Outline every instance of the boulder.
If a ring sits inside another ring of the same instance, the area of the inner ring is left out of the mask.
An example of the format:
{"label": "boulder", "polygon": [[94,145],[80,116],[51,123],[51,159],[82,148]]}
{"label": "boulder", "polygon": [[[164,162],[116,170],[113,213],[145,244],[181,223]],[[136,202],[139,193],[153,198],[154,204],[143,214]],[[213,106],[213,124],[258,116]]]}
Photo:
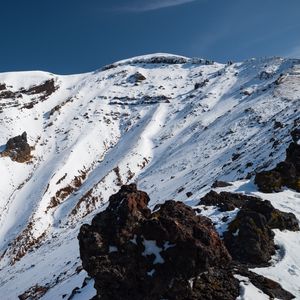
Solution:
{"label": "boulder", "polygon": [[230,211],[235,209],[236,208],[240,208],[247,201],[252,199],[253,197],[241,194],[234,193],[228,192],[224,192],[218,193],[214,191],[210,191],[210,192],[206,194],[203,198],[201,198],[199,203],[197,204],[199,205],[216,206],[221,210],[219,211]]}
{"label": "boulder", "polygon": [[9,139],[6,145],[5,149],[1,154],[2,157],[8,156],[9,157],[14,161],[21,163],[28,162],[31,158],[31,148],[27,141],[27,133],[23,131],[22,135],[17,136]]}
{"label": "boulder", "polygon": [[[229,272],[225,277],[225,271],[211,271],[205,276],[203,272],[220,268],[225,268],[230,265],[231,258],[223,243],[210,220],[203,216],[196,216],[193,209],[180,202],[170,200],[160,205],[152,214],[148,207],[149,197],[145,192],[137,190],[136,185],[132,184],[127,186],[122,186],[118,193],[110,197],[108,208],[94,217],[91,225],[82,225],[79,235],[80,251],[83,267],[94,280],[97,293],[96,299],[146,299],[200,299],[199,295],[207,293],[204,282],[208,281],[212,291],[215,285],[219,286],[214,294],[222,294],[222,290],[232,296],[222,299],[235,299],[238,295],[238,283]],[[232,284],[221,283],[223,277]],[[190,284],[195,278],[199,278],[194,285]]]}
{"label": "boulder", "polygon": [[270,229],[290,230],[295,231],[299,231],[299,224],[294,214],[282,212],[274,208],[268,200],[264,201],[258,198],[252,197],[252,199],[245,202],[234,220],[228,225],[228,229],[224,234],[224,242],[229,252],[235,261],[253,266],[267,266],[271,258],[271,256],[275,254],[276,247],[274,243],[274,232]]}

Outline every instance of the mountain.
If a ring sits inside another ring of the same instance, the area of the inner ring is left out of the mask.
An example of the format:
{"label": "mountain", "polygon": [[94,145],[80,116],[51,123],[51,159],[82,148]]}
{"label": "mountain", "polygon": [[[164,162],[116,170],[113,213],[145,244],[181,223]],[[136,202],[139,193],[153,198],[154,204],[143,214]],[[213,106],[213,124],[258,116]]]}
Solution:
{"label": "mountain", "polygon": [[[91,73],[64,76],[43,72],[17,72],[0,74],[0,178],[0,294],[3,300],[15,299],[26,291],[37,294],[34,299],[69,299],[88,299],[95,295],[92,281],[85,280],[87,274],[82,270],[77,237],[81,224],[90,222],[95,214],[105,209],[110,195],[118,191],[121,185],[134,182],[151,197],[150,208],[169,199],[179,200],[193,207],[198,207],[199,199],[210,191],[214,180],[231,181],[233,186],[217,189],[254,195],[271,201],[274,206],[286,212],[293,212],[300,220],[300,194],[290,189],[285,189],[278,193],[260,193],[254,183],[254,172],[271,169],[284,159],[286,149],[291,141],[290,132],[300,124],[300,60],[277,58],[250,59],[244,62],[222,64],[207,60],[166,54],[153,54],[116,62]],[[300,233],[281,231],[275,229],[275,240],[281,249],[270,267],[254,269],[258,272],[276,281],[300,300],[299,267]],[[205,214],[215,222],[217,230],[224,231],[223,213],[216,209],[205,209]],[[269,299],[252,286],[244,284],[244,294],[241,299],[247,299],[247,292]]]}

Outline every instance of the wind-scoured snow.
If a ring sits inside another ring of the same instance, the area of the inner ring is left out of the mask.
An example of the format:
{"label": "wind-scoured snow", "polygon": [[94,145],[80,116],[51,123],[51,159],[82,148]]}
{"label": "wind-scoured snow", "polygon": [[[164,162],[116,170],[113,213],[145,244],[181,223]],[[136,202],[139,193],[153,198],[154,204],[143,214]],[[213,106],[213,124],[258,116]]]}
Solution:
{"label": "wind-scoured snow", "polygon": [[[221,64],[202,59],[192,59],[180,56],[164,54],[154,54],[121,61],[90,73],[68,76],[64,76],[43,72],[21,72],[0,74],[0,85],[5,83],[6,89],[0,92],[0,151],[4,150],[7,139],[27,131],[29,145],[34,146],[32,162],[22,164],[14,162],[8,157],[0,157],[0,239],[0,294],[4,300],[13,299],[35,285],[47,287],[49,291],[40,299],[61,299],[63,295],[70,296],[77,286],[75,299],[87,299],[95,294],[91,280],[82,288],[86,273],[80,269],[81,264],[77,236],[80,226],[106,207],[108,197],[119,189],[120,185],[135,182],[150,195],[152,208],[157,204],[169,199],[181,200],[192,206],[197,206],[201,196],[208,192],[215,179],[234,182],[227,190],[257,195],[272,202],[274,206],[284,211],[291,211],[300,219],[300,194],[289,190],[276,194],[259,194],[251,181],[240,181],[257,170],[273,167],[285,157],[285,150],[291,139],[289,133],[299,115],[300,83],[300,60],[276,58],[253,59],[240,63]],[[276,239],[282,250],[274,259],[272,266],[254,271],[277,281],[300,299],[299,269],[300,233],[275,231]],[[220,214],[217,209],[202,211],[215,222],[218,232],[222,233],[237,211]],[[25,91],[52,79],[56,90],[43,97],[43,93],[31,94]],[[134,82],[132,75],[141,73],[146,79]],[[227,223],[221,221],[225,214],[229,216]],[[6,91],[12,92],[11,97],[2,95]],[[282,129],[274,126],[275,122],[282,124]],[[246,294],[240,299],[248,299]]]}

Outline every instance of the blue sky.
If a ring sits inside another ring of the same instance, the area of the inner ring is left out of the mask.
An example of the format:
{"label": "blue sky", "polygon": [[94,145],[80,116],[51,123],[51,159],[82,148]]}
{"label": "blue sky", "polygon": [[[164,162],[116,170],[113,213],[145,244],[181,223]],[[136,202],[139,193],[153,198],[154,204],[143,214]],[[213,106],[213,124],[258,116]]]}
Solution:
{"label": "blue sky", "polygon": [[0,21],[0,71],[31,70],[44,70],[62,74],[79,73],[94,70],[102,66],[127,57],[157,52],[166,52],[193,57],[202,57],[222,62],[229,60],[237,61],[252,57],[271,56],[289,56],[300,57],[300,0],[151,0],[28,0],[1,0]]}

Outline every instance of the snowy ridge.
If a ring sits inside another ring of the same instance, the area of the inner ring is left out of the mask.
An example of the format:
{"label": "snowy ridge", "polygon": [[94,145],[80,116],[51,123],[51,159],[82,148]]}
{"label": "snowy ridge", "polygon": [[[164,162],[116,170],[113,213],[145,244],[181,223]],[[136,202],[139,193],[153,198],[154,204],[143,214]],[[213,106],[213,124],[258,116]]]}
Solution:
{"label": "snowy ridge", "polygon": [[[290,141],[289,133],[299,118],[300,80],[300,60],[276,58],[254,59],[239,63],[220,64],[205,60],[166,54],[154,54],[121,61],[91,73],[68,76],[56,75],[44,72],[21,72],[0,74],[0,98],[0,151],[3,151],[8,138],[27,132],[30,146],[34,146],[32,162],[25,164],[14,162],[9,157],[0,157],[0,172],[2,176],[0,184],[0,294],[5,296],[4,300],[13,299],[35,285],[44,286],[49,289],[40,299],[62,299],[63,294],[70,296],[75,287],[80,287],[86,274],[78,268],[80,264],[77,236],[80,225],[90,221],[94,214],[105,208],[109,196],[118,190],[120,185],[134,181],[151,196],[151,205],[173,198],[195,206],[215,179],[233,181],[249,178],[257,168],[271,168],[284,157],[286,147]],[[294,250],[299,248],[300,240],[299,233],[276,232],[276,237],[286,250],[287,255],[272,267],[256,271],[279,282],[300,299],[299,272]],[[299,219],[299,194],[288,190],[276,195],[259,194],[262,198],[271,200],[273,204],[284,211],[293,211]],[[250,181],[234,189],[239,192],[256,193]],[[131,81],[134,74],[142,74],[144,78]],[[282,124],[281,128],[274,126],[276,121]],[[186,192],[192,192],[193,196],[187,197]]]}

